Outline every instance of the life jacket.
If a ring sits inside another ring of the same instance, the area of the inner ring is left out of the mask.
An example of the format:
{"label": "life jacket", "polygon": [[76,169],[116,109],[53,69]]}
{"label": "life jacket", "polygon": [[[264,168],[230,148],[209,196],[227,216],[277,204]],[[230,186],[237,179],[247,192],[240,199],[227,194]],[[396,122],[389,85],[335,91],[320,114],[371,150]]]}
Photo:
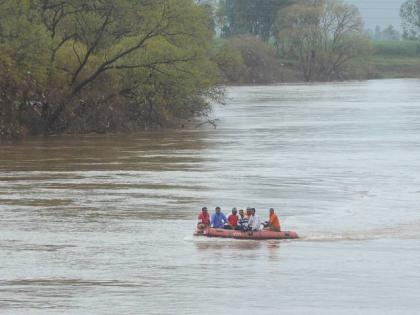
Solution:
{"label": "life jacket", "polygon": [[269,221],[269,225],[274,228],[279,229],[280,229],[280,222],[278,216],[274,213],[271,215],[270,216]]}

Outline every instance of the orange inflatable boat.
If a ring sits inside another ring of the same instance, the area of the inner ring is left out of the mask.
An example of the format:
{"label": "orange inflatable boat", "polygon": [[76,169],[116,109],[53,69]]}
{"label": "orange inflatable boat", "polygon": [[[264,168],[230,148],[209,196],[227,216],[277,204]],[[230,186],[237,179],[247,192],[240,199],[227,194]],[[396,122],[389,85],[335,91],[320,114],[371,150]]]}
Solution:
{"label": "orange inflatable boat", "polygon": [[258,240],[277,239],[294,239],[298,238],[297,233],[292,231],[282,231],[280,232],[264,230],[256,231],[246,231],[246,232],[234,230],[222,229],[211,228],[207,228],[203,230],[198,230],[193,234],[196,236],[219,237],[223,238],[246,239]]}

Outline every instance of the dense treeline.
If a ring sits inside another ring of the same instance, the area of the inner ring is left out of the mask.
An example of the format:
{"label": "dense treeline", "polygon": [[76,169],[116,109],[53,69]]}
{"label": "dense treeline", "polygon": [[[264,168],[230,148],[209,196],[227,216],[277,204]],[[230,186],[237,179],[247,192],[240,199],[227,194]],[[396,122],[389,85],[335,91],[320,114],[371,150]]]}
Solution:
{"label": "dense treeline", "polygon": [[210,59],[210,47],[213,36],[213,23],[207,7],[197,5],[191,0],[35,0],[1,0],[0,8],[0,136],[15,136],[21,134],[72,132],[101,132],[147,128],[208,113],[210,101],[222,95],[216,85],[218,81],[217,65]]}
{"label": "dense treeline", "polygon": [[[216,20],[221,36],[225,40],[221,56],[232,56],[229,63],[227,58],[222,59],[230,82],[241,83],[260,83],[303,80],[308,81],[319,80],[323,81],[334,80],[361,79],[391,77],[418,77],[419,61],[414,58],[418,53],[420,45],[420,0],[407,0],[401,7],[401,15],[403,22],[403,37],[411,41],[401,42],[398,32],[390,25],[379,35],[380,27],[373,35],[364,29],[362,18],[357,8],[339,0],[221,0],[219,4]],[[387,43],[377,43],[372,37],[377,40],[393,40]],[[404,52],[410,46],[412,59]],[[389,54],[384,52],[385,46],[387,51],[393,50],[392,59]],[[395,52],[400,52],[401,59],[394,58]]]}
{"label": "dense treeline", "polygon": [[292,0],[220,0],[217,15],[222,37],[228,37],[245,34],[258,36],[260,38],[264,41],[268,41],[271,37],[275,36],[276,31],[275,26],[278,12],[283,8],[296,2]]}
{"label": "dense treeline", "polygon": [[257,0],[253,1],[231,0],[225,0],[220,2],[218,13],[218,21],[222,36],[232,41],[232,37],[241,34],[251,34],[256,36],[268,46],[275,47],[276,51],[271,59],[276,61],[263,65],[268,69],[280,69],[281,74],[276,77],[296,78],[295,72],[299,71],[301,79],[306,81],[317,80],[332,80],[352,78],[357,71],[357,65],[354,61],[369,55],[372,51],[371,46],[363,29],[363,23],[357,7],[334,0]]}
{"label": "dense treeline", "polygon": [[[207,115],[211,109],[210,103],[223,99],[222,83],[269,83],[285,81],[298,81],[360,79],[383,76],[391,68],[394,76],[417,71],[417,59],[396,67],[386,51],[418,47],[411,55],[416,58],[419,46],[414,46],[409,43],[373,45],[363,27],[363,22],[357,8],[339,0],[220,0],[216,8],[191,0],[0,0],[0,138],[31,134],[70,133],[129,131],[183,123],[195,117]],[[420,37],[420,0],[407,0],[401,8],[405,38],[416,40]],[[374,53],[381,55],[374,65],[369,61]]]}

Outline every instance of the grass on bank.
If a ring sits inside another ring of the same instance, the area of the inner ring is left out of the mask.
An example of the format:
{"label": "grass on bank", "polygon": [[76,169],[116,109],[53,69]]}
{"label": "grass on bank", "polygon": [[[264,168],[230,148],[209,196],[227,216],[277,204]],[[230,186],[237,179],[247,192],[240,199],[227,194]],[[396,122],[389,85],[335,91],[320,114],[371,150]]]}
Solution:
{"label": "grass on bank", "polygon": [[403,40],[404,41],[376,41],[372,42],[374,50],[374,53],[367,61],[375,71],[375,76],[379,78],[420,78],[420,42]]}
{"label": "grass on bank", "polygon": [[416,41],[408,40],[402,40],[400,41],[373,41],[372,43],[375,54],[379,55],[394,56],[416,57],[420,57],[420,42]]}

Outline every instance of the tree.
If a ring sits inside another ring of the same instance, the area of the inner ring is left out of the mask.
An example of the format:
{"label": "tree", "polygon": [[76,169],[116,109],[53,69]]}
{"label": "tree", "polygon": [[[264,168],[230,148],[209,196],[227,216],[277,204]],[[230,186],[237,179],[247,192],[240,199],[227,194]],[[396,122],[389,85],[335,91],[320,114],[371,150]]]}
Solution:
{"label": "tree", "polygon": [[[111,72],[118,72],[141,68],[155,70],[164,65],[171,65],[175,67],[182,63],[194,60],[199,46],[204,44],[201,37],[195,35],[191,30],[192,22],[196,23],[195,34],[205,36],[203,40],[208,40],[210,32],[198,23],[199,11],[194,12],[189,1],[160,0],[156,1],[97,1],[86,2],[77,0],[65,3],[59,3],[62,19],[56,23],[56,13],[49,13],[48,10],[57,10],[56,3],[44,0],[42,8],[48,12],[44,16],[44,22],[53,37],[59,32],[59,47],[65,47],[65,43],[69,41],[72,46],[71,63],[67,61],[63,66],[67,67],[70,91],[69,99],[76,97],[101,77]],[[156,41],[166,46],[174,52],[152,56],[147,54],[147,46],[152,46]],[[48,125],[52,126],[68,104],[63,101],[53,112]],[[186,46],[188,40],[189,50],[177,49],[182,45]]]}
{"label": "tree", "polygon": [[382,33],[381,28],[378,24],[375,28],[374,37],[373,36],[374,40],[380,41],[381,39],[382,41]]}
{"label": "tree", "polygon": [[363,22],[356,7],[342,2],[330,0],[309,0],[300,2],[281,11],[278,20],[278,26],[279,32],[277,36],[285,57],[297,60],[303,76],[306,81],[316,79],[339,79],[343,77],[346,68],[353,59],[370,53],[368,41],[363,32]]}
{"label": "tree", "polygon": [[[0,1],[0,138],[18,136],[28,132],[25,123],[26,118],[30,112],[40,111],[38,100],[43,100],[43,92],[47,84],[48,53],[49,39],[42,26],[31,22],[34,17],[29,14],[31,7],[30,1],[21,0],[11,1]],[[39,128],[38,121],[33,121],[33,127]]]}
{"label": "tree", "polygon": [[223,37],[227,37],[245,34],[252,34],[258,36],[264,41],[268,41],[269,38],[274,35],[274,31],[273,27],[279,10],[293,2],[290,0],[223,0],[219,2],[219,13],[218,11],[219,23]]}
{"label": "tree", "polygon": [[382,40],[395,41],[396,41],[400,40],[400,33],[392,26],[394,25],[390,25],[382,31]]}
{"label": "tree", "polygon": [[265,84],[279,82],[282,77],[282,67],[277,57],[275,49],[264,42],[256,36],[248,35],[239,35],[241,36],[232,37],[227,40],[224,40],[224,44],[221,48],[217,60],[222,61],[220,68],[223,69],[226,77],[230,82],[239,83]]}
{"label": "tree", "polygon": [[[40,104],[39,118],[44,124],[44,131],[55,132],[85,132],[105,129],[110,130],[127,129],[135,123],[146,126],[160,125],[163,121],[178,118],[186,118],[207,113],[210,99],[219,97],[217,65],[211,61],[209,51],[213,35],[212,20],[207,7],[195,4],[192,0],[91,0],[1,0],[0,5],[0,59],[5,69],[13,69],[19,80],[31,82],[39,92],[26,99],[18,92],[13,98],[13,103],[26,104]],[[6,67],[11,61],[15,67]],[[9,99],[12,94],[5,92]]]}
{"label": "tree", "polygon": [[402,19],[403,36],[408,39],[420,39],[420,0],[408,0],[402,4],[400,11],[400,15]]}
{"label": "tree", "polygon": [[399,32],[395,29],[393,25],[390,24],[390,25],[385,28],[382,31],[379,25],[375,27],[375,32],[370,34],[370,37],[368,33],[368,36],[371,38],[377,41],[397,41],[401,39],[401,36]]}

